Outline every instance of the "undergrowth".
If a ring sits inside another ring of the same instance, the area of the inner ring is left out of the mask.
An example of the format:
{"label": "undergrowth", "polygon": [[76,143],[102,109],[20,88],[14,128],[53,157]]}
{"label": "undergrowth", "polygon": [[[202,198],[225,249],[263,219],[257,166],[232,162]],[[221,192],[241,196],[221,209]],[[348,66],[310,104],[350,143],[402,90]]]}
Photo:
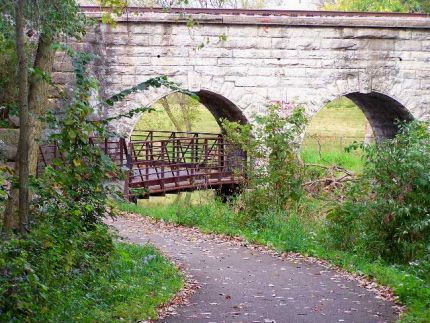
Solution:
{"label": "undergrowth", "polygon": [[[118,192],[113,185],[107,184],[114,179],[121,178],[121,171],[97,144],[97,139],[102,141],[110,135],[107,126],[108,120],[94,121],[95,108],[90,101],[93,93],[97,93],[98,81],[89,75],[88,67],[93,55],[76,52],[65,46],[66,51],[72,58],[76,79],[76,83],[61,120],[51,112],[44,117],[52,130],[48,141],[58,152],[37,178],[32,178],[31,186],[33,195],[28,221],[21,221],[18,232],[6,221],[0,232],[0,322],[85,322],[138,321],[156,317],[156,307],[165,302],[181,287],[182,281],[176,269],[169,264],[151,247],[137,247],[115,244],[104,219],[113,215],[113,200],[118,197]],[[152,86],[159,87],[168,81],[162,77],[149,80],[117,94],[105,101],[110,107],[129,94]],[[5,183],[0,175],[0,184]],[[4,197],[4,187],[0,194]],[[132,115],[135,110],[126,115]]]}
{"label": "undergrowth", "polygon": [[[58,260],[53,257],[49,257],[52,253],[37,253],[33,255],[28,253],[28,264],[18,263],[11,264],[16,268],[19,266],[25,270],[31,269],[32,274],[21,276],[20,280],[16,280],[16,289],[7,296],[11,298],[17,298],[18,302],[4,298],[1,303],[0,321],[5,322],[112,322],[133,322],[157,318],[157,308],[168,301],[175,294],[183,287],[183,280],[178,270],[159,254],[153,246],[137,246],[129,244],[117,243],[107,262],[103,262],[97,257],[90,257],[84,252],[75,256],[84,256],[82,262],[97,262],[91,264],[98,269],[88,270],[74,270],[68,273],[66,277],[60,277],[61,271],[56,270],[54,275],[50,269],[51,265],[60,266]],[[33,289],[35,284],[42,285],[42,292],[38,297]],[[5,288],[6,276],[1,276],[0,281],[1,288]],[[18,304],[19,308],[8,306]],[[31,263],[38,266],[30,268]],[[20,252],[24,252],[22,244]],[[8,260],[2,256],[2,261]],[[37,257],[44,254],[42,259]],[[24,317],[25,312],[30,315]]]}

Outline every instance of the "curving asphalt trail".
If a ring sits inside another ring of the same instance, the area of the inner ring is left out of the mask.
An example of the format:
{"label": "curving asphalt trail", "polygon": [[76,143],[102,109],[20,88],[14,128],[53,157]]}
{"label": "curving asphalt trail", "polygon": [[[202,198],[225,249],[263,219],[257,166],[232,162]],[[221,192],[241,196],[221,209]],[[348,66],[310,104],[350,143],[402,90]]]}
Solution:
{"label": "curving asphalt trail", "polygon": [[398,318],[398,307],[393,303],[385,301],[368,289],[358,286],[357,282],[317,264],[284,260],[269,254],[248,248],[234,241],[227,241],[212,235],[201,234],[196,230],[174,227],[135,216],[120,218],[110,222],[124,239],[137,244],[152,243],[174,260],[184,265],[186,270],[202,286],[191,297],[188,305],[179,307],[176,315],[164,318],[160,322],[256,322],[286,322],[395,322]]}

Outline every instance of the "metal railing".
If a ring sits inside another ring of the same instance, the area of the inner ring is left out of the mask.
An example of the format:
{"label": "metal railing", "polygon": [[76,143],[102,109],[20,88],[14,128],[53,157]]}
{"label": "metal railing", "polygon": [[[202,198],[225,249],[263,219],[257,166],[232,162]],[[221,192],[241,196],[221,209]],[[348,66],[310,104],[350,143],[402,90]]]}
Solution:
{"label": "metal railing", "polygon": [[[90,144],[98,147],[115,162],[116,166],[127,167],[127,174],[124,184],[124,195],[129,200],[134,200],[139,197],[146,197],[152,195],[160,195],[171,192],[212,188],[221,186],[238,184],[243,174],[246,161],[246,155],[230,143],[229,144],[221,134],[187,132],[148,131],[138,131],[133,134],[132,138],[128,142],[123,138],[102,139],[95,137],[90,138]],[[39,174],[46,166],[52,164],[53,159],[64,160],[56,144],[40,146],[38,170]]]}
{"label": "metal railing", "polygon": [[[240,177],[245,165],[245,155],[231,144],[225,141],[224,137],[220,134],[179,132],[162,132],[146,131],[133,136],[129,144],[130,158],[128,182],[129,191],[138,188],[145,188],[149,194],[162,194],[176,191],[212,188],[218,186],[238,183]],[[135,139],[140,137],[145,140]]]}

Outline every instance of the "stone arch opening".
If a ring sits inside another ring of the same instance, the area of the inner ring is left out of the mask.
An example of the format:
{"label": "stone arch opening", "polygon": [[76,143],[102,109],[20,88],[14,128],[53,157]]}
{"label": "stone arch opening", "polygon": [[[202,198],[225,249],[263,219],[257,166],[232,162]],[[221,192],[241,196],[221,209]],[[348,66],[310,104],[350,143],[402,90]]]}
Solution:
{"label": "stone arch opening", "polygon": [[[199,120],[196,125],[196,128],[193,127],[192,131],[201,132],[218,132],[222,131],[222,120],[226,119],[230,121],[235,121],[243,124],[248,122],[244,115],[237,105],[222,95],[211,91],[203,89],[195,93],[198,97],[198,106],[203,109],[196,111],[201,115],[197,117],[205,120]],[[157,118],[170,118],[166,113],[166,108],[162,105],[168,100],[171,108],[177,108],[174,97],[180,96],[181,94],[174,92],[169,92],[155,98],[148,106],[155,107],[155,112],[163,112],[161,113],[144,113],[137,117],[134,123],[133,130],[146,128],[141,125],[143,119],[147,119],[146,124],[151,124],[152,128],[157,128]],[[178,131],[177,126],[170,121],[167,123],[170,124],[170,128],[165,128],[160,130]],[[186,131],[186,127],[182,125],[181,130]],[[208,124],[208,129],[204,129],[205,124]],[[147,130],[157,130],[155,129],[144,129]]]}
{"label": "stone arch opening", "polygon": [[362,142],[366,144],[394,137],[398,131],[397,120],[408,121],[413,119],[411,113],[398,101],[387,95],[375,92],[367,93],[351,92],[329,102],[313,116],[307,128],[302,145],[301,153],[304,161],[309,163],[334,164],[352,170],[360,171],[362,166],[362,154],[360,150],[347,153],[344,149],[354,142]]}
{"label": "stone arch opening", "polygon": [[414,116],[407,110],[405,106],[395,99],[382,93],[374,92],[365,94],[356,92],[345,95],[348,99],[352,100],[363,112],[372,128],[377,141],[387,138],[392,138],[397,134],[398,130],[396,123],[397,120],[404,121],[412,121]]}
{"label": "stone arch opening", "polygon": [[[156,196],[163,199],[167,193],[172,194],[179,193],[173,201],[165,199],[163,203],[177,203],[184,198],[190,204],[192,191],[201,191],[192,195],[196,198],[210,201],[216,193],[223,198],[235,193],[239,183],[239,178],[235,175],[237,170],[243,169],[246,156],[222,136],[222,118],[242,123],[247,122],[240,109],[231,101],[219,94],[206,90],[201,90],[196,93],[200,100],[196,100],[179,92],[162,93],[145,105],[152,107],[154,111],[149,113],[142,113],[135,122],[129,138],[129,149],[131,156],[130,168],[134,170],[131,174],[128,187],[143,187],[147,189],[146,196]],[[206,120],[193,119],[191,115],[197,114]],[[141,195],[130,193],[133,198],[137,200]]]}

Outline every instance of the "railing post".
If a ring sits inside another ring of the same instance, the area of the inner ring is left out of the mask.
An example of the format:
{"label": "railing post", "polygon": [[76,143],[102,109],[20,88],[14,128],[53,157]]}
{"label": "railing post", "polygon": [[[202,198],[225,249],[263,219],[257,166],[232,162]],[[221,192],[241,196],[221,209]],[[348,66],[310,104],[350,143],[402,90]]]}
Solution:
{"label": "railing post", "polygon": [[164,189],[164,180],[165,162],[166,158],[165,154],[166,150],[166,145],[167,141],[161,141],[161,156],[162,154],[161,163],[161,174],[160,187],[163,191]]}
{"label": "railing post", "polygon": [[130,169],[132,167],[133,157],[132,159],[132,154],[134,150],[133,149],[133,143],[130,142],[129,145],[129,152],[130,153],[126,154],[127,162],[126,160],[127,164],[126,166]]}
{"label": "railing post", "polygon": [[204,140],[204,148],[203,146],[204,152],[204,162],[206,168],[209,161],[209,145],[208,140],[206,137]]}
{"label": "railing post", "polygon": [[172,152],[172,163],[176,163],[176,158],[175,160],[176,156],[176,133],[174,132],[172,132],[172,138],[171,142],[173,143]]}
{"label": "railing post", "polygon": [[[130,189],[130,182],[134,174],[133,167],[133,162],[132,158],[131,153],[133,150],[133,144],[129,142],[129,147],[128,151],[129,153],[126,152],[126,167],[128,168],[127,175],[125,180],[124,189],[124,194],[125,198],[129,201],[131,200],[130,192],[129,187]],[[125,144],[125,139],[124,141],[124,146]],[[125,146],[125,150],[127,150]]]}
{"label": "railing post", "polygon": [[146,155],[145,162],[145,175],[146,181],[149,181],[149,175],[150,159],[149,160],[150,148],[149,143],[146,143],[145,145],[146,149],[145,154]]}
{"label": "railing post", "polygon": [[120,162],[120,166],[123,166],[123,164],[124,158],[123,160],[124,148],[123,146],[124,142],[124,138],[120,138],[119,141],[119,146]]}
{"label": "railing post", "polygon": [[224,153],[225,155],[224,143],[224,139],[222,136],[218,136],[219,148],[219,163],[218,163],[220,168],[220,172],[224,172],[225,162],[225,158]]}
{"label": "railing post", "polygon": [[194,137],[192,137],[191,140],[191,174],[194,174],[195,172],[195,166],[194,168],[195,162],[195,148]]}

